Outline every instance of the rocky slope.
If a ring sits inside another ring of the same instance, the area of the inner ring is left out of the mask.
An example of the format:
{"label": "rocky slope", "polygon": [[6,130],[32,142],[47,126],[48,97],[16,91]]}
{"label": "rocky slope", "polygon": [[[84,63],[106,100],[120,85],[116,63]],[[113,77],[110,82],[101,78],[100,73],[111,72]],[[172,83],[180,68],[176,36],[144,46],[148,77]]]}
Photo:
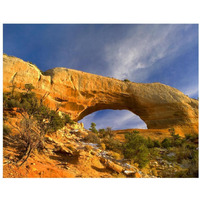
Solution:
{"label": "rocky slope", "polygon": [[54,68],[43,73],[34,65],[15,57],[4,55],[3,58],[3,77],[4,91],[9,91],[13,84],[17,87],[16,90],[23,91],[27,83],[33,84],[35,88],[34,92],[39,96],[47,96],[45,102],[52,108],[60,107],[60,110],[70,114],[73,119],[78,121],[87,115],[93,112],[104,109],[124,109],[129,110],[137,115],[146,123],[148,128],[155,129],[163,129],[175,127],[176,133],[182,134],[187,133],[198,133],[198,101],[190,98],[178,90],[169,86],[163,84],[157,83],[146,84],[121,81],[113,78],[104,77],[75,70],[63,68]]}
{"label": "rocky slope", "polygon": [[[15,137],[18,137],[18,133],[13,130],[11,134],[7,135],[4,135],[3,152],[3,177],[6,178],[124,178],[128,177],[135,178],[146,178],[169,177],[175,177],[176,173],[184,171],[177,163],[174,163],[164,160],[159,156],[151,160],[145,169],[139,169],[137,163],[131,163],[130,160],[126,160],[122,158],[118,160],[114,157],[112,151],[107,151],[102,149],[101,146],[96,144],[83,142],[83,138],[88,135],[88,131],[84,129],[83,124],[76,123],[72,125],[67,124],[67,125],[53,134],[45,136],[45,148],[42,152],[38,152],[38,150],[34,150],[26,162],[21,167],[17,163],[23,152],[20,143],[16,142]],[[8,119],[6,123],[14,125],[10,127],[17,127],[21,119],[21,115],[14,110],[4,112],[4,113]]]}
{"label": "rocky slope", "polygon": [[[122,178],[130,177],[135,178],[146,178],[167,177],[165,176],[173,177],[176,172],[180,170],[180,166],[166,161],[160,158],[150,161],[148,167],[140,170],[136,164],[131,163],[125,159],[117,160],[113,156],[112,151],[106,151],[101,148],[101,146],[96,144],[83,142],[83,138],[88,134],[88,131],[84,129],[83,125],[78,123],[71,125],[67,124],[67,125],[53,134],[45,136],[45,148],[42,152],[34,151],[23,165],[19,166],[17,162],[20,158],[20,154],[23,153],[20,144],[14,139],[19,135],[13,131],[10,135],[4,135],[3,156],[3,177],[6,178],[74,178]],[[7,123],[11,124],[16,128],[21,119],[21,115],[14,111],[6,111]]]}
{"label": "rocky slope", "polygon": [[[88,178],[104,178],[127,177],[154,177],[153,175],[141,172],[138,168],[133,165],[119,163],[112,157],[110,152],[102,150],[98,144],[88,143],[83,142],[83,138],[89,133],[84,129],[82,124],[76,123],[72,125],[67,124],[67,125],[53,134],[45,136],[45,149],[41,152],[34,150],[26,162],[21,166],[17,163],[23,153],[23,144],[16,140],[17,136],[19,140],[18,128],[14,128],[10,134],[4,135],[3,154],[3,178],[32,178],[36,177],[45,178],[73,178],[77,177]],[[4,115],[7,119],[6,123],[10,125],[10,127],[18,127],[21,120],[21,115],[13,109],[9,111],[4,111]]]}

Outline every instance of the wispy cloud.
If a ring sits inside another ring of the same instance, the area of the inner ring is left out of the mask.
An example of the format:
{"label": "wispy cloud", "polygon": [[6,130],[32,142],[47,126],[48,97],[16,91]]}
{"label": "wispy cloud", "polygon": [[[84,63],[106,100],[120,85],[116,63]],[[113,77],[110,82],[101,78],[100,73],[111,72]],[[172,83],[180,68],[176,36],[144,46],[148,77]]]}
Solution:
{"label": "wispy cloud", "polygon": [[[183,37],[182,32],[187,32],[191,26],[187,25],[151,25],[141,25],[135,29],[129,30],[129,34],[123,39],[115,43],[106,45],[105,48],[105,59],[110,69],[110,75],[116,78],[120,79],[129,78],[133,81],[143,81],[150,75],[148,71],[155,63],[161,59],[171,56],[176,56],[181,53],[183,47],[190,43],[194,36],[195,35],[189,33],[187,37]],[[136,73],[142,70],[143,68],[142,73]]]}
{"label": "wispy cloud", "polygon": [[188,86],[187,86],[181,89],[181,90],[184,94],[190,96],[188,97],[197,98],[198,96],[198,86],[196,85],[190,85]]}

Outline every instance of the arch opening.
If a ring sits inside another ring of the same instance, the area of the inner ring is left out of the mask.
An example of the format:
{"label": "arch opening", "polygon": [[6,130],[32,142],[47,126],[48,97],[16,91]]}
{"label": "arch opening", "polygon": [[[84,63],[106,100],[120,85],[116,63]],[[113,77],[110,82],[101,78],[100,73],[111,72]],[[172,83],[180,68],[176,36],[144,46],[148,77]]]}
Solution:
{"label": "arch opening", "polygon": [[119,110],[106,109],[102,110],[96,111],[86,116],[77,122],[83,123],[85,128],[88,129],[89,129],[92,122],[93,122],[96,124],[96,128],[98,129],[110,127],[112,128],[112,130],[132,129],[147,129],[147,125],[146,124],[140,117],[136,115],[132,112],[128,110]]}

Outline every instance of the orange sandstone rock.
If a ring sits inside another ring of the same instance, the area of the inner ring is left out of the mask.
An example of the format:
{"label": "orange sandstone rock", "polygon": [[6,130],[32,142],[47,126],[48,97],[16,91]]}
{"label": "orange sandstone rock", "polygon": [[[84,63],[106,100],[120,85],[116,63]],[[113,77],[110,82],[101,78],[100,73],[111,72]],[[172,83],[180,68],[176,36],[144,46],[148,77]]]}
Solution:
{"label": "orange sandstone rock", "polygon": [[148,128],[153,129],[164,129],[173,127],[180,133],[198,133],[198,101],[187,96],[178,90],[169,86],[159,83],[148,83],[150,84],[140,83],[126,82],[111,78],[100,76],[66,68],[54,68],[43,73],[35,66],[18,58],[5,55],[3,55],[3,77],[4,91],[10,91],[10,86],[14,83],[17,87],[16,91],[25,91],[25,84],[29,83],[33,84],[35,88],[34,92],[41,97],[46,95],[45,103],[53,109],[59,106],[61,111],[65,112],[71,115],[72,119],[77,121],[83,118],[87,115],[99,110],[108,109],[116,109],[120,110],[125,109],[130,111],[137,115],[146,123]]}

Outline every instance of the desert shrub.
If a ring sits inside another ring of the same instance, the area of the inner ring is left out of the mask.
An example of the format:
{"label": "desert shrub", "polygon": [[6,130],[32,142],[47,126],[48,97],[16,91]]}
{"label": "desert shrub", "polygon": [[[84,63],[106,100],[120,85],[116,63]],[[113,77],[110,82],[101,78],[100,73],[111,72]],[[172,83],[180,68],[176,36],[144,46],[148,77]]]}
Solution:
{"label": "desert shrub", "polygon": [[58,131],[57,130],[62,128],[63,126],[64,128],[65,123],[64,119],[60,117],[58,113],[56,111],[52,110],[51,110],[48,117],[49,121],[48,126],[49,130],[47,131],[51,133],[54,132]]}
{"label": "desert shrub", "polygon": [[111,127],[107,127],[105,131],[105,138],[106,136],[112,138],[115,136],[115,133],[113,132]]}
{"label": "desert shrub", "polygon": [[19,101],[18,101],[14,99],[9,99],[7,102],[7,108],[13,108],[21,106],[20,105]]}
{"label": "desert shrub", "polygon": [[6,136],[4,135],[9,135],[11,133],[11,129],[5,124],[3,124],[3,135]]}
{"label": "desert shrub", "polygon": [[88,134],[85,138],[84,136],[84,141],[92,143],[96,143],[99,144],[100,143],[100,139],[98,137],[95,133],[88,133]]}
{"label": "desert shrub", "polygon": [[21,95],[21,99],[19,108],[23,109],[21,110],[26,112],[29,113],[27,114],[31,116],[35,115],[38,110],[39,104],[38,100],[35,94],[36,93],[31,92],[29,93],[22,93]]}
{"label": "desert shrub", "polygon": [[188,171],[188,176],[191,177],[198,177],[199,171],[198,173],[199,165],[198,167],[199,162],[198,157],[199,159],[198,149],[197,151],[196,149],[192,151],[191,160],[191,164]]}
{"label": "desert shrub", "polygon": [[113,138],[115,135],[114,130],[113,132],[111,127],[107,127],[106,129],[99,129],[99,137],[102,138]]}
{"label": "desert shrub", "polygon": [[25,88],[27,89],[27,92],[29,92],[33,89],[36,88],[31,84],[25,84]]}
{"label": "desert shrub", "polygon": [[161,145],[159,141],[157,140],[152,141],[154,142],[154,147],[161,147]]}
{"label": "desert shrub", "polygon": [[122,80],[125,82],[131,82],[129,81],[131,80],[127,79]]}
{"label": "desert shrub", "polygon": [[181,139],[178,139],[174,140],[172,145],[176,147],[179,147],[183,145],[184,141]]}
{"label": "desert shrub", "polygon": [[183,147],[179,148],[176,148],[175,153],[176,151],[176,162],[185,166],[184,168],[187,169],[184,174],[184,177],[198,177],[198,149],[187,149]]}
{"label": "desert shrub", "polygon": [[179,170],[172,176],[175,178],[184,178],[188,177],[187,173],[188,175],[188,169],[184,169],[186,170]]}
{"label": "desert shrub", "polygon": [[100,139],[101,138],[105,137],[105,129],[100,129],[98,130],[99,134]]}
{"label": "desert shrub", "polygon": [[44,105],[40,105],[34,115],[35,120],[36,119],[41,131],[43,134],[44,135],[48,133],[52,133],[58,131],[56,130],[60,129],[65,126],[66,123],[72,123],[72,122],[71,118],[66,114],[62,116],[64,117],[59,116],[59,115],[56,111],[52,110],[51,110],[45,106]]}
{"label": "desert shrub", "polygon": [[[139,131],[135,130],[132,132],[135,134],[139,134]],[[127,135],[131,134],[129,133],[128,131]],[[141,137],[142,137],[142,136],[141,135]]]}
{"label": "desert shrub", "polygon": [[198,143],[198,134],[192,134],[194,135],[190,134],[186,134],[185,136],[185,140],[188,141],[195,143]]}
{"label": "desert shrub", "polygon": [[14,107],[18,107],[20,109],[18,110],[21,114],[25,111],[28,115],[30,119],[31,118],[33,117],[36,121],[37,119],[37,125],[39,129],[40,129],[42,134],[40,135],[46,135],[44,134],[54,132],[57,130],[61,128],[67,123],[73,123],[73,122],[70,117],[66,114],[62,117],[60,117],[58,113],[56,111],[52,110],[45,106],[40,102],[39,101],[35,93],[31,92],[32,88],[34,87],[30,84],[26,84],[26,89],[27,87],[28,92],[19,94],[18,95],[13,97],[12,98],[10,94],[5,94],[4,97],[4,101],[6,101],[6,105],[10,108]]}
{"label": "desert shrub", "polygon": [[[25,93],[16,93],[13,96],[12,93],[8,93],[4,94],[4,109],[5,107],[9,108],[18,107],[17,111],[22,115],[22,118],[19,129],[15,127],[15,129],[19,131],[21,140],[23,140],[25,145],[26,151],[23,157],[26,157],[22,163],[22,164],[26,161],[30,154],[34,149],[44,149],[44,136],[49,133],[52,133],[65,126],[66,123],[72,123],[72,121],[68,115],[65,115],[62,117],[59,116],[58,112],[51,110],[47,107],[42,104],[42,99],[38,100],[35,93],[31,92],[34,87],[30,84],[25,85],[27,92]],[[8,131],[5,126],[4,128],[5,132],[9,132]]]}
{"label": "desert shrub", "polygon": [[170,139],[168,138],[166,138],[162,141],[161,145],[163,148],[167,148],[172,147],[172,143]]}
{"label": "desert shrub", "polygon": [[185,148],[189,149],[193,150],[191,149],[196,149],[196,146],[193,144],[189,143],[185,145]]}
{"label": "desert shrub", "polygon": [[150,148],[149,150],[151,159],[154,159],[156,157],[160,157],[160,153],[159,149],[155,147],[156,148]]}
{"label": "desert shrub", "polygon": [[65,123],[74,124],[75,123],[71,118],[69,115],[64,113],[63,115],[63,119]]}
{"label": "desert shrub", "polygon": [[6,109],[11,109],[15,107],[19,107],[20,103],[18,99],[13,96],[12,96],[10,92],[6,93],[3,93],[3,108]]}
{"label": "desert shrub", "polygon": [[5,108],[8,100],[9,95],[8,94],[8,93],[3,93],[3,103]]}
{"label": "desert shrub", "polygon": [[175,134],[175,131],[172,135],[171,133],[172,137],[172,140],[171,138],[172,142],[172,146],[179,147],[183,145],[184,141],[184,139],[183,139],[177,134]]}
{"label": "desert shrub", "polygon": [[122,150],[122,144],[117,140],[115,140],[111,138],[107,138],[102,141],[104,142],[106,146],[106,150],[109,150],[120,153]]}
{"label": "desert shrub", "polygon": [[20,131],[21,139],[22,139],[26,142],[27,146],[29,145],[34,146],[36,145],[37,147],[36,143],[39,143],[40,139],[38,138],[40,137],[39,132],[38,132],[34,130],[36,126],[36,121],[33,119],[27,118],[23,118],[20,123],[21,133]]}
{"label": "desert shrub", "polygon": [[149,148],[153,148],[154,146],[154,141],[152,140],[148,137],[147,142],[147,147]]}
{"label": "desert shrub", "polygon": [[192,135],[190,134],[185,134],[185,139],[190,141],[192,137]]}
{"label": "desert shrub", "polygon": [[172,136],[175,134],[175,129],[173,128],[169,128],[168,130]]}
{"label": "desert shrub", "polygon": [[98,132],[96,128],[96,125],[93,121],[91,124],[91,128],[88,129],[92,131],[92,132],[97,134]]}
{"label": "desert shrub", "polygon": [[145,138],[139,135],[137,134],[139,133],[128,133],[125,135],[126,141],[126,142],[123,149],[124,157],[128,159],[133,159],[134,161],[134,162],[138,163],[141,168],[145,167],[146,165],[149,161],[149,151],[147,147],[147,142]]}

